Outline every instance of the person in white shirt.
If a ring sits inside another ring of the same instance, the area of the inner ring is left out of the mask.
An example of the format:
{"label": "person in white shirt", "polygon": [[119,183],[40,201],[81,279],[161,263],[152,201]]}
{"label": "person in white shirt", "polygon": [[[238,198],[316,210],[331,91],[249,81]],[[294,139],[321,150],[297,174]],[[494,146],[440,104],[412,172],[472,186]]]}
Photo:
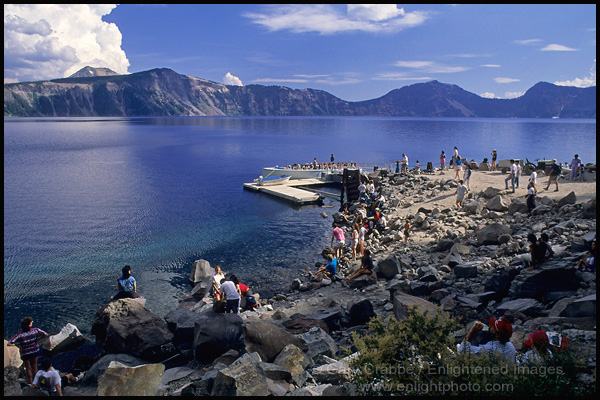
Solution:
{"label": "person in white shirt", "polygon": [[50,359],[44,359],[41,364],[41,369],[37,372],[31,385],[31,387],[38,387],[49,392],[50,396],[63,396],[61,385],[61,379],[59,373],[52,366]]}
{"label": "person in white shirt", "polygon": [[511,323],[506,318],[502,317],[498,319],[491,317],[488,322],[489,328],[489,332],[493,335],[495,335],[495,339],[485,344],[478,346],[473,346],[470,342],[475,334],[483,329],[484,324],[478,321],[473,326],[462,343],[457,345],[458,352],[469,352],[477,354],[482,353],[488,353],[497,357],[502,358],[511,363],[516,362],[516,350],[514,346],[510,341],[513,331]]}
{"label": "person in white shirt", "polygon": [[[515,187],[518,188],[519,186],[519,182],[522,170],[522,168],[518,162],[515,162],[516,169],[515,178]],[[514,193],[514,190],[513,191]]]}
{"label": "person in white shirt", "polygon": [[533,183],[535,191],[537,192],[536,186],[537,184],[537,173],[535,169],[534,169],[530,176],[529,181],[529,183]]}
{"label": "person in white shirt", "polygon": [[221,292],[226,300],[226,312],[230,312],[237,313],[241,297],[237,286],[239,282],[235,275],[231,275],[228,281],[224,279],[221,282]]}
{"label": "person in white shirt", "polygon": [[402,158],[403,156],[401,163],[402,165],[401,172],[408,172],[408,158],[405,153],[402,153]]}
{"label": "person in white shirt", "polygon": [[508,183],[510,180],[512,187],[512,191],[514,194],[515,190],[515,182],[517,171],[517,169],[514,158],[510,160],[511,164],[509,176],[505,179],[505,189],[508,190]]}
{"label": "person in white shirt", "polygon": [[457,197],[456,198],[456,204],[459,209],[463,206],[463,202],[465,195],[468,191],[468,188],[464,185],[462,180],[457,181],[459,184],[456,189],[455,193]]}
{"label": "person in white shirt", "polygon": [[216,300],[220,300],[220,292],[221,280],[225,278],[225,277],[219,265],[218,267],[218,264],[215,268],[215,272],[213,276],[212,284],[213,294],[216,299]]}

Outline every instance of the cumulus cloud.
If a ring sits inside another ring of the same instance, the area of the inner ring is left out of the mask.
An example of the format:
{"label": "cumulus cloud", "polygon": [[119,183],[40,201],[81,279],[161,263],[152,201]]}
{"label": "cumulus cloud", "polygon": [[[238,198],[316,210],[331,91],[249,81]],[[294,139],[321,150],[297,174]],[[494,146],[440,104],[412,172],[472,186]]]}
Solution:
{"label": "cumulus cloud", "polygon": [[229,72],[227,72],[225,76],[223,78],[223,83],[226,85],[239,86],[243,86],[241,79],[233,75]]}
{"label": "cumulus cloud", "polygon": [[587,87],[596,86],[596,60],[594,60],[588,76],[583,78],[576,78],[572,80],[554,82],[555,85],[564,86],[573,86],[583,88]]}
{"label": "cumulus cloud", "polygon": [[524,92],[505,92],[504,98],[509,99],[516,98],[520,97],[524,95]]}
{"label": "cumulus cloud", "polygon": [[576,51],[579,49],[576,49],[565,46],[558,44],[550,44],[540,50],[543,51]]}
{"label": "cumulus cloud", "polygon": [[491,99],[496,98],[495,94],[490,92],[486,92],[481,94],[480,93],[480,97],[484,98],[488,98]]}
{"label": "cumulus cloud", "polygon": [[288,4],[284,5],[270,5],[263,8],[261,12],[248,12],[242,15],[272,31],[289,30],[296,33],[315,32],[322,34],[331,34],[354,31],[373,32],[396,32],[404,29],[421,25],[429,18],[429,13],[422,11],[407,12],[393,4],[348,4],[345,10],[339,6],[318,4]]}
{"label": "cumulus cloud", "polygon": [[514,40],[515,45],[516,44],[523,45],[534,45],[542,41],[542,39],[537,39],[537,38],[535,39],[516,40]]}
{"label": "cumulus cloud", "polygon": [[129,62],[125,53],[121,48],[122,36],[118,28],[115,24],[102,21],[102,16],[110,13],[117,5],[95,4],[4,4],[4,82],[11,82],[62,78],[72,74],[85,66],[106,67],[120,74],[128,73]]}

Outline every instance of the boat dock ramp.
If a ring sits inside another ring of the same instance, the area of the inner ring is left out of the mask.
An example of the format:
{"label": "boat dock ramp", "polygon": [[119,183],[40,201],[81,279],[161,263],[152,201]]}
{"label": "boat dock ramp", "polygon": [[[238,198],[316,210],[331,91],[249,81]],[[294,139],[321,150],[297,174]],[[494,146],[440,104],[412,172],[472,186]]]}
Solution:
{"label": "boat dock ramp", "polygon": [[281,184],[270,186],[261,186],[256,183],[244,183],[243,187],[248,190],[265,193],[272,196],[291,202],[297,205],[315,204],[322,201],[322,196],[316,191],[311,190],[308,186],[315,186],[329,183],[312,177],[305,179],[296,179],[290,180]]}

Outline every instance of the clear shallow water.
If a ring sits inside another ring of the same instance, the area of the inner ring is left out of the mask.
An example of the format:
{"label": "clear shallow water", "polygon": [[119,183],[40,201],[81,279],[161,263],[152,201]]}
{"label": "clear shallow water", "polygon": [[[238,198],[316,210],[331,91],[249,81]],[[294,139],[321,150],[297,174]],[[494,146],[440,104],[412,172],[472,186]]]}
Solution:
{"label": "clear shallow water", "polygon": [[259,176],[262,167],[329,159],[331,152],[341,161],[391,163],[406,152],[411,162],[437,162],[441,149],[450,155],[455,144],[463,156],[480,161],[496,148],[500,158],[558,158],[560,162],[569,161],[576,152],[584,162],[595,162],[596,132],[595,120],[535,120],[376,118],[187,118],[39,119],[4,119],[4,333],[7,338],[17,331],[20,318],[30,314],[41,328],[55,332],[70,321],[89,334],[94,313],[116,290],[116,281],[124,264],[131,264],[141,294],[148,299],[147,307],[161,315],[176,307],[175,298],[190,289],[187,276],[194,259],[203,258],[237,275],[264,295],[286,287],[299,271],[321,260],[319,253],[330,241],[331,220],[318,216],[323,210],[330,216],[335,210],[311,206],[299,209],[264,195],[242,190],[242,184]]}

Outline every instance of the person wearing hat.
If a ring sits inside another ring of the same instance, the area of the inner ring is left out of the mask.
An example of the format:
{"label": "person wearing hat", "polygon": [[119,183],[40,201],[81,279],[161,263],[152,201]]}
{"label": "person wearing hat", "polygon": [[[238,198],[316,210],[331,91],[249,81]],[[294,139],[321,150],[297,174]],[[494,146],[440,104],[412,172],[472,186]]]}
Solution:
{"label": "person wearing hat", "polygon": [[581,165],[581,161],[578,157],[578,154],[575,154],[574,157],[571,162],[570,167],[571,169],[570,180],[574,180],[577,178],[580,165]]}
{"label": "person wearing hat", "polygon": [[539,330],[530,334],[529,338],[521,344],[525,352],[517,356],[517,363],[538,362],[545,360],[552,356],[549,339],[545,331],[543,330]]}
{"label": "person wearing hat", "polygon": [[512,325],[509,320],[503,317],[496,319],[492,317],[488,320],[489,332],[494,336],[494,340],[479,346],[473,346],[470,342],[475,334],[481,331],[485,327],[482,322],[477,321],[470,330],[462,344],[457,345],[459,352],[486,353],[494,354],[504,359],[509,362],[515,362],[516,350],[514,346],[510,341],[513,332]]}
{"label": "person wearing hat", "polygon": [[558,160],[554,159],[552,161],[550,174],[549,175],[548,185],[543,189],[547,191],[552,181],[554,181],[556,187],[555,191],[558,191],[558,178],[561,172],[561,168],[557,165],[557,161]]}

